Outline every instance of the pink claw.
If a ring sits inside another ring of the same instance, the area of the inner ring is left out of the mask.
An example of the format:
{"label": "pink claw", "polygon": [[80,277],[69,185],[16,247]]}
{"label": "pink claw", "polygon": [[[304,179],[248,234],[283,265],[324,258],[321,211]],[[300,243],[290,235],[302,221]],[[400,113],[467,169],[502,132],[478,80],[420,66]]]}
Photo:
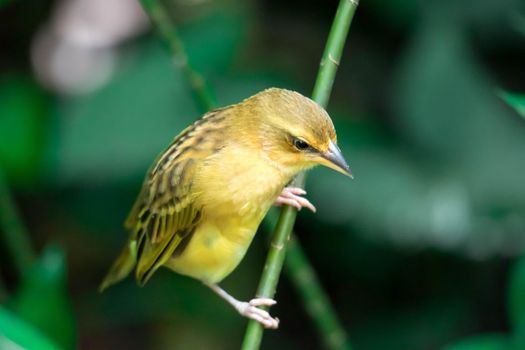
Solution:
{"label": "pink claw", "polygon": [[315,213],[316,209],[314,205],[307,199],[301,196],[305,195],[306,191],[300,188],[296,187],[285,187],[282,192],[276,200],[274,205],[278,206],[287,205],[294,207],[300,210],[304,207],[309,209]]}

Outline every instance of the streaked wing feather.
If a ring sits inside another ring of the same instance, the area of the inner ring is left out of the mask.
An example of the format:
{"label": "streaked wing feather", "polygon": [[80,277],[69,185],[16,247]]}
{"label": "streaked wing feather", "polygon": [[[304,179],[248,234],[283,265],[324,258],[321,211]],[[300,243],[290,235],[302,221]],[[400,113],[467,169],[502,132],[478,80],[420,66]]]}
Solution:
{"label": "streaked wing feather", "polygon": [[159,158],[152,169],[143,186],[141,193],[124,225],[132,232],[131,240],[137,242],[138,252],[137,256],[136,277],[140,284],[144,284],[159,267],[166,263],[184,239],[190,237],[201,217],[201,208],[195,205],[195,195],[192,191],[194,175],[202,161],[218,149],[220,137],[220,121],[225,118],[220,116],[223,109],[209,113],[182,132]]}
{"label": "streaked wing feather", "polygon": [[[166,262],[183,239],[190,233],[197,223],[195,219],[200,209],[195,207],[190,189],[193,176],[190,175],[195,171],[195,162],[188,164],[184,160],[174,163],[174,168],[183,167],[182,172],[188,172],[190,176],[185,176],[183,181],[175,182],[175,187],[165,188],[164,193],[159,194],[161,186],[149,185],[144,187],[146,192],[137,219],[134,223],[134,230],[137,234],[136,240],[140,242],[138,260],[136,271],[137,280],[142,284],[146,282],[156,270]],[[174,173],[173,169],[169,168],[159,173],[150,181],[156,182],[165,181],[167,177]],[[134,222],[132,218],[127,222]],[[156,193],[151,193],[154,189]]]}

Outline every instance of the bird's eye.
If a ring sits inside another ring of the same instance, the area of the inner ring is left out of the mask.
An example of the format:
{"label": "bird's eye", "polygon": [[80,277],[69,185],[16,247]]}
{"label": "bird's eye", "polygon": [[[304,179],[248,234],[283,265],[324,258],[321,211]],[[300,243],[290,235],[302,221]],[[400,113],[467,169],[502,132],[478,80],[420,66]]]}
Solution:
{"label": "bird's eye", "polygon": [[294,146],[299,150],[305,150],[309,148],[310,147],[307,142],[306,142],[303,140],[295,138],[293,142]]}

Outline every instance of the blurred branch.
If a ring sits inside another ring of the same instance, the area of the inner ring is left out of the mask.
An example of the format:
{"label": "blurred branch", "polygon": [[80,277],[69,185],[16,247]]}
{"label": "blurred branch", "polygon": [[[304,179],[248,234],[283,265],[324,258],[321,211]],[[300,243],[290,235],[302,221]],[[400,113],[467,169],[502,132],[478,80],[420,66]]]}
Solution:
{"label": "blurred branch", "polygon": [[292,236],[287,248],[287,255],[285,267],[308,313],[322,336],[325,348],[336,350],[351,349],[346,333],[340,324],[334,309],[333,308],[328,297],[322,288],[315,271],[309,263],[302,249],[297,249],[298,242],[294,236]]}
{"label": "blurred branch", "polygon": [[[354,14],[358,4],[357,0],[341,0],[335,16],[321,61],[313,92],[312,99],[322,106],[326,107],[330,96],[335,76],[340,60],[349,28]],[[286,244],[290,237],[297,214],[297,210],[291,207],[282,207],[280,217],[272,239],[271,245],[257,292],[257,296],[270,298],[274,296],[279,276],[283,263],[286,250]],[[243,344],[243,350],[253,350],[259,348],[262,338],[263,329],[261,324],[252,320],[248,325]],[[297,186],[304,186],[305,175],[301,173],[296,182]],[[324,338],[328,336],[324,332],[325,325],[319,329]],[[317,326],[321,324],[316,321]],[[351,347],[346,343],[347,348]]]}
{"label": "blurred branch", "polygon": [[159,0],[140,0],[144,9],[149,17],[159,35],[171,53],[173,62],[184,72],[187,80],[197,104],[203,113],[217,105],[215,99],[203,76],[194,70],[189,60],[183,43],[175,26],[170,18],[166,9]]}
{"label": "blurred branch", "polygon": [[29,269],[33,261],[35,256],[30,243],[29,234],[19,214],[10,192],[6,180],[0,171],[0,232],[2,233],[7,253],[12,259],[14,267],[17,271],[19,277],[23,276]]}
{"label": "blurred branch", "polygon": [[[294,243],[287,248],[290,252],[288,272],[292,274],[299,272],[308,271],[311,278],[306,281],[299,276],[292,276],[292,281],[305,302],[305,307],[312,317],[316,317],[315,322],[327,348],[334,349],[350,349],[346,336],[336,317],[332,307],[304,253],[298,242],[294,239]],[[158,0],[140,0],[145,10],[169,49],[176,63],[184,72],[201,111],[205,112],[215,107],[215,101],[204,78],[192,68],[182,41],[166,10]],[[319,104],[326,106],[330,93],[338,63],[344,44],[344,40],[357,4],[356,0],[343,0],[340,5],[330,33],[314,91],[313,97]],[[283,207],[275,234],[272,240],[257,295],[273,297],[285,257],[284,248],[292,229],[296,214],[296,210],[290,207]],[[259,345],[262,335],[262,329],[255,328],[250,324],[246,333],[244,346],[248,346],[255,340]],[[304,187],[304,175],[300,174],[294,181],[297,186]],[[315,305],[312,298],[316,298],[317,307],[315,312],[311,305]],[[300,290],[307,287],[312,290]]]}
{"label": "blurred branch", "polygon": [[[288,243],[285,262],[285,267],[287,274],[300,297],[305,310],[313,321],[322,340],[326,349],[335,350],[350,350],[351,346],[349,342],[345,331],[339,322],[337,315],[331,303],[329,298],[323,288],[312,265],[305,254],[294,232],[292,232],[290,241]],[[276,227],[278,216],[278,212],[270,211],[263,222],[265,232],[271,233],[273,227]]]}

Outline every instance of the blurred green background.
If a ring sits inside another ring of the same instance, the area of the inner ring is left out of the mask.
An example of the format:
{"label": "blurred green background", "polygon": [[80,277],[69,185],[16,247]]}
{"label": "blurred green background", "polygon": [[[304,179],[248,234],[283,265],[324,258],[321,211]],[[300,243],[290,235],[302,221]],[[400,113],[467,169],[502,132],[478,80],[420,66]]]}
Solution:
{"label": "blurred green background", "polygon": [[[295,228],[356,350],[404,350],[435,349],[458,350],[525,349],[525,258],[519,258],[525,250],[525,3],[517,0],[362,0],[353,22],[328,109],[336,125],[339,143],[355,175],[354,181],[325,169],[313,169],[306,188],[319,213],[301,212]],[[246,321],[199,282],[162,270],[142,289],[130,278],[99,295],[98,284],[127,237],[122,225],[151,162],[178,132],[200,115],[182,73],[174,64],[133,0],[0,1],[0,229],[0,349],[66,349],[234,349],[240,346]],[[272,85],[310,94],[337,1],[166,0],[195,67],[207,78],[221,106],[234,103]],[[281,319],[281,329],[265,333],[262,349],[318,349],[321,343],[285,274],[281,280],[272,313]],[[253,297],[266,253],[266,234],[258,234],[243,263],[222,285],[234,295],[244,300]],[[5,232],[18,233],[10,212],[8,190],[13,194],[37,261],[20,274]]]}

